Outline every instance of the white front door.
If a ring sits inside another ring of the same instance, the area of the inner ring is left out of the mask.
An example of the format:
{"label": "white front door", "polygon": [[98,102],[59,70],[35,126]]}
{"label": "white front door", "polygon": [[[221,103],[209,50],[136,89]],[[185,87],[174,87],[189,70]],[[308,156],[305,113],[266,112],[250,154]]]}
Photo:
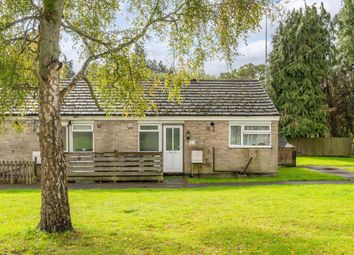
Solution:
{"label": "white front door", "polygon": [[164,129],[163,155],[164,168],[164,172],[169,173],[183,173],[183,126],[179,125],[165,125],[163,129]]}

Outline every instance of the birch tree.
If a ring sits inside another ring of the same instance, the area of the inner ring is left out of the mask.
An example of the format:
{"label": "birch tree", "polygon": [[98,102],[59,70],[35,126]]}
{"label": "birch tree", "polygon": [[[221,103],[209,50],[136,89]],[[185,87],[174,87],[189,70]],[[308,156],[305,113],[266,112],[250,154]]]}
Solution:
{"label": "birch tree", "polygon": [[[56,0],[0,0],[0,110],[1,120],[16,119],[14,112],[21,112],[28,96],[33,96],[38,104],[39,138],[42,161],[42,176],[41,180],[42,196],[41,215],[39,229],[49,232],[62,232],[72,229],[66,179],[67,160],[63,151],[63,144],[61,128],[61,108],[64,100],[73,90],[79,80],[84,79],[90,87],[97,83],[94,91],[98,91],[106,109],[110,109],[118,102],[122,105],[125,111],[130,114],[143,115],[145,111],[154,106],[153,102],[148,100],[141,85],[142,80],[152,80],[154,84],[158,83],[157,79],[133,51],[135,43],[143,44],[153,37],[166,41],[177,63],[174,73],[165,77],[164,89],[168,90],[171,96],[176,95],[183,84],[188,82],[191,73],[203,65],[208,59],[218,57],[230,62],[236,57],[239,40],[245,38],[248,31],[257,29],[263,14],[271,5],[265,0],[143,0],[78,0],[74,1]],[[68,36],[73,41],[82,64],[66,88],[60,86],[60,72],[62,68],[61,45]]]}

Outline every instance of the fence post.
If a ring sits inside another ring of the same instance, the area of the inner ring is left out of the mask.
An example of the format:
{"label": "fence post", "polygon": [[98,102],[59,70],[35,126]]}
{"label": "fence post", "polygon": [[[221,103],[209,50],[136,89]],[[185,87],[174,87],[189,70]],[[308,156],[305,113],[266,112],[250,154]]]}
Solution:
{"label": "fence post", "polygon": [[20,181],[21,183],[25,183],[26,181],[26,169],[24,169],[25,165],[25,162],[21,162],[20,160],[20,170],[19,168],[20,176]]}
{"label": "fence post", "polygon": [[4,182],[7,183],[8,181],[8,170],[9,172],[8,165],[8,161],[5,162],[4,171]]}
{"label": "fence post", "polygon": [[24,165],[25,180],[24,181],[26,184],[30,184],[30,176],[29,169],[28,164],[29,166],[29,161],[26,161]]}
{"label": "fence post", "polygon": [[4,168],[5,166],[4,161],[1,161],[0,164],[0,182],[2,183],[5,181],[3,180],[4,174]]}
{"label": "fence post", "polygon": [[34,162],[33,171],[34,177],[33,177],[37,182],[38,174],[38,166],[37,161],[38,163],[37,158],[36,156]]}
{"label": "fence post", "polygon": [[10,184],[13,184],[13,161],[10,161]]}
{"label": "fence post", "polygon": [[3,161],[0,161],[0,183],[4,182],[3,181],[3,168],[4,166]]}
{"label": "fence post", "polygon": [[36,170],[36,163],[35,163],[32,161],[30,165],[30,182],[31,180],[30,184],[35,183],[36,183],[37,179]]}

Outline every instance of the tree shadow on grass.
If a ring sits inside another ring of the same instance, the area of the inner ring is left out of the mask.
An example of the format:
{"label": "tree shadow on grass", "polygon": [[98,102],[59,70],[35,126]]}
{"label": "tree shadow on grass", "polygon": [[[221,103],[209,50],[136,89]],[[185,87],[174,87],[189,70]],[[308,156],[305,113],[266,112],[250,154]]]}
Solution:
{"label": "tree shadow on grass", "polygon": [[213,249],[222,251],[226,254],[236,254],[240,253],[245,254],[349,254],[354,248],[354,244],[349,238],[340,240],[334,236],[320,237],[308,235],[305,233],[294,233],[289,230],[276,231],[272,230],[263,230],[260,228],[249,228],[236,226],[232,226],[228,227],[222,227],[212,228],[197,237],[200,241]]}
{"label": "tree shadow on grass", "polygon": [[8,244],[4,246],[0,245],[0,254],[12,255],[13,254],[63,254],[67,255],[76,254],[165,254],[171,254],[176,252],[188,254],[191,249],[188,245],[175,241],[169,237],[147,231],[136,231],[124,230],[106,231],[102,229],[92,229],[88,230],[76,228],[75,231],[57,234],[47,234],[37,230],[31,230],[13,235],[11,241],[7,240]]}
{"label": "tree shadow on grass", "polygon": [[195,232],[183,233],[170,232],[162,229],[158,231],[149,228],[139,229],[111,229],[110,231],[98,228],[93,229],[77,228],[76,231],[59,234],[46,234],[37,230],[33,230],[18,234],[12,241],[12,246],[5,250],[0,250],[0,254],[88,254],[237,254],[239,253],[248,254],[347,254],[354,248],[351,240],[345,240],[339,241],[332,237],[325,237],[319,238],[315,236],[310,236],[306,237],[306,233],[298,234],[283,230],[278,232],[273,230],[266,230],[259,228],[251,228],[240,226],[224,226],[201,229]]}

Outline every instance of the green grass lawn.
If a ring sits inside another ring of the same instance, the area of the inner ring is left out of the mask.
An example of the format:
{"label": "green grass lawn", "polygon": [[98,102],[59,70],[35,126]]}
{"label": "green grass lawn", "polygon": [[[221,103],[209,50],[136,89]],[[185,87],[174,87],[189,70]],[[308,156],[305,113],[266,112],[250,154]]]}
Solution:
{"label": "green grass lawn", "polygon": [[345,170],[354,171],[354,167],[340,167]]}
{"label": "green grass lawn", "polygon": [[204,183],[237,182],[258,182],[281,181],[295,181],[318,180],[347,180],[341,177],[312,170],[303,168],[296,167],[282,167],[278,169],[278,175],[274,177],[260,177],[238,178],[220,178],[214,177],[192,178],[188,178],[189,183]]}
{"label": "green grass lawn", "polygon": [[353,167],[354,169],[354,157],[319,157],[301,156],[297,156],[296,162],[297,161],[298,166],[306,165],[310,165],[329,166],[335,166],[339,167],[344,166]]}
{"label": "green grass lawn", "polygon": [[60,234],[47,234],[39,232],[36,227],[39,220],[40,194],[39,190],[25,191],[0,191],[0,254],[91,254],[257,254],[351,254],[354,249],[354,185],[274,185],[270,186],[236,187],[214,187],[195,189],[179,189],[151,190],[147,189],[123,190],[70,190],[70,201],[75,232]]}

